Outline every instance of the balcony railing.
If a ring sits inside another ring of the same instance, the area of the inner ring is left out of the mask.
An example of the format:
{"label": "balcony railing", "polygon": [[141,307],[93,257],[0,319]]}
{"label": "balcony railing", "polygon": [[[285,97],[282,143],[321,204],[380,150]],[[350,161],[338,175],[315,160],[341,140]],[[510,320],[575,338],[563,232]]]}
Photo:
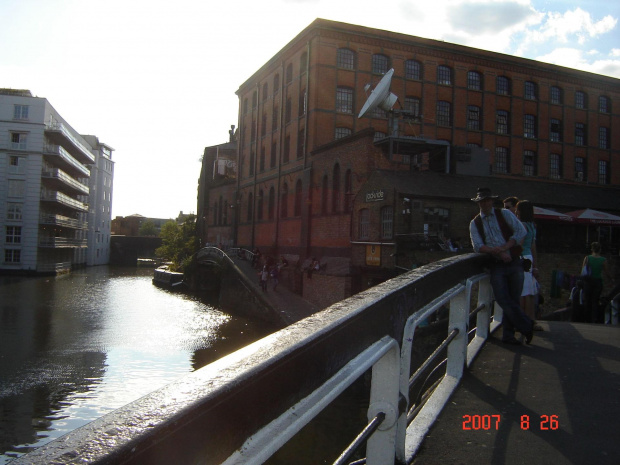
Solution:
{"label": "balcony railing", "polygon": [[58,263],[53,263],[37,264],[37,273],[60,273],[72,270],[71,269],[71,262],[56,262]]}
{"label": "balcony railing", "polygon": [[87,247],[87,239],[80,239],[61,237],[44,237],[39,240],[39,247],[44,248],[82,248]]}
{"label": "balcony railing", "polygon": [[81,211],[88,212],[88,205],[84,203],[72,198],[67,195],[57,191],[50,191],[52,192],[42,193],[41,196],[41,200],[46,201],[57,202],[65,206]]}
{"label": "balcony railing", "polygon": [[91,151],[85,146],[66,128],[64,124],[57,122],[55,122],[46,126],[46,134],[48,138],[59,144],[64,146],[70,153],[80,161],[86,164],[92,164],[95,162],[95,158]]}
{"label": "balcony railing", "polygon": [[58,157],[65,164],[69,167],[76,170],[85,176],[89,176],[90,172],[87,167],[82,164],[75,159],[68,151],[61,146],[50,144],[45,145],[43,150],[46,155],[53,155]]}
{"label": "balcony railing", "polygon": [[61,182],[65,185],[82,194],[89,195],[89,188],[87,185],[83,184],[72,177],[60,169],[55,168],[53,169],[45,169],[42,173],[42,177],[57,180]]}
{"label": "balcony railing", "polygon": [[79,221],[79,220],[60,215],[54,214],[44,214],[40,216],[40,224],[49,225],[53,225],[70,228],[77,229],[87,229],[88,223],[84,221]]}

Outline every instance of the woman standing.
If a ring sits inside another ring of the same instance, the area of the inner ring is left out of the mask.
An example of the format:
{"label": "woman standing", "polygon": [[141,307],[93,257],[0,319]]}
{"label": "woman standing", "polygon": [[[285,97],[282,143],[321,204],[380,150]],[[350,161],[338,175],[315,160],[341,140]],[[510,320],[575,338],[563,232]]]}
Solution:
{"label": "woman standing", "polygon": [[516,206],[516,215],[523,224],[527,232],[526,236],[521,244],[523,249],[522,255],[524,259],[530,260],[531,264],[529,270],[524,270],[524,277],[523,288],[521,296],[521,306],[528,317],[534,321],[534,330],[539,331],[543,330],[542,326],[535,323],[536,315],[536,299],[538,298],[537,279],[538,275],[537,262],[536,239],[536,228],[534,222],[534,209],[532,203],[527,200],[520,200]]}
{"label": "woman standing", "polygon": [[591,254],[585,257],[582,264],[582,268],[589,267],[590,273],[584,288],[586,307],[587,321],[591,323],[603,323],[603,317],[599,302],[603,287],[602,273],[604,272],[610,281],[612,279],[608,269],[606,259],[600,255],[601,249],[600,243],[596,242],[592,242],[591,247]]}

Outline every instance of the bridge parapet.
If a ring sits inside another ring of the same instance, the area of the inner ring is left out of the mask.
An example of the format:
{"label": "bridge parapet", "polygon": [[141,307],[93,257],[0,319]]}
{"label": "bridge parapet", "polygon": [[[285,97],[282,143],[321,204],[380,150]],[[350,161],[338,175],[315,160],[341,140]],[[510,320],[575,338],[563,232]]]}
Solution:
{"label": "bridge parapet", "polygon": [[[484,266],[486,262],[482,255],[471,254],[453,257],[416,269],[347,299],[239,350],[139,400],[105,416],[19,459],[15,463],[76,463],[85,460],[91,463],[155,464],[184,463],[226,464],[263,463],[343,391],[371,368],[372,374],[368,416],[373,432],[366,443],[367,464],[406,463],[411,461],[423,438],[461,378],[464,369],[471,361],[490,332],[501,322],[501,308],[492,313],[492,294]],[[422,367],[412,367],[412,348],[420,327],[447,305],[447,337],[442,345],[447,347],[446,371],[424,405],[413,405],[417,400],[409,395]],[[475,317],[476,331],[469,335],[470,322]],[[472,312],[472,301],[477,299],[476,309]]]}

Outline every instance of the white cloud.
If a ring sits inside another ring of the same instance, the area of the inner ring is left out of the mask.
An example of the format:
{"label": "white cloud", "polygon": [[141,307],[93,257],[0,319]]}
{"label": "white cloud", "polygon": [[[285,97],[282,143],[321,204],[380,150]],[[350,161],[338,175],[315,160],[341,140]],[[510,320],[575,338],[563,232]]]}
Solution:
{"label": "white cloud", "polygon": [[[550,53],[545,55],[534,58],[539,61],[582,70],[594,73],[616,77],[620,77],[620,59],[602,59],[592,61],[586,52],[573,48],[559,48],[554,50]],[[614,56],[620,56],[619,54]]]}

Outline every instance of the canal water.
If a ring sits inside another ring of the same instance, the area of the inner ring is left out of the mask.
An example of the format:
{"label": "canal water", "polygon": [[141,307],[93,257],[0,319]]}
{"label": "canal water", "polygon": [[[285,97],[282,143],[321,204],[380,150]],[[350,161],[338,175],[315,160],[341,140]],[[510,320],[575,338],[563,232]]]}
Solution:
{"label": "canal water", "polygon": [[0,277],[0,464],[8,463],[12,459],[63,435],[113,410],[137,399],[273,331],[267,326],[228,314],[198,297],[162,290],[151,283],[153,270],[146,268],[119,268],[103,266],[89,268],[58,277]]}

